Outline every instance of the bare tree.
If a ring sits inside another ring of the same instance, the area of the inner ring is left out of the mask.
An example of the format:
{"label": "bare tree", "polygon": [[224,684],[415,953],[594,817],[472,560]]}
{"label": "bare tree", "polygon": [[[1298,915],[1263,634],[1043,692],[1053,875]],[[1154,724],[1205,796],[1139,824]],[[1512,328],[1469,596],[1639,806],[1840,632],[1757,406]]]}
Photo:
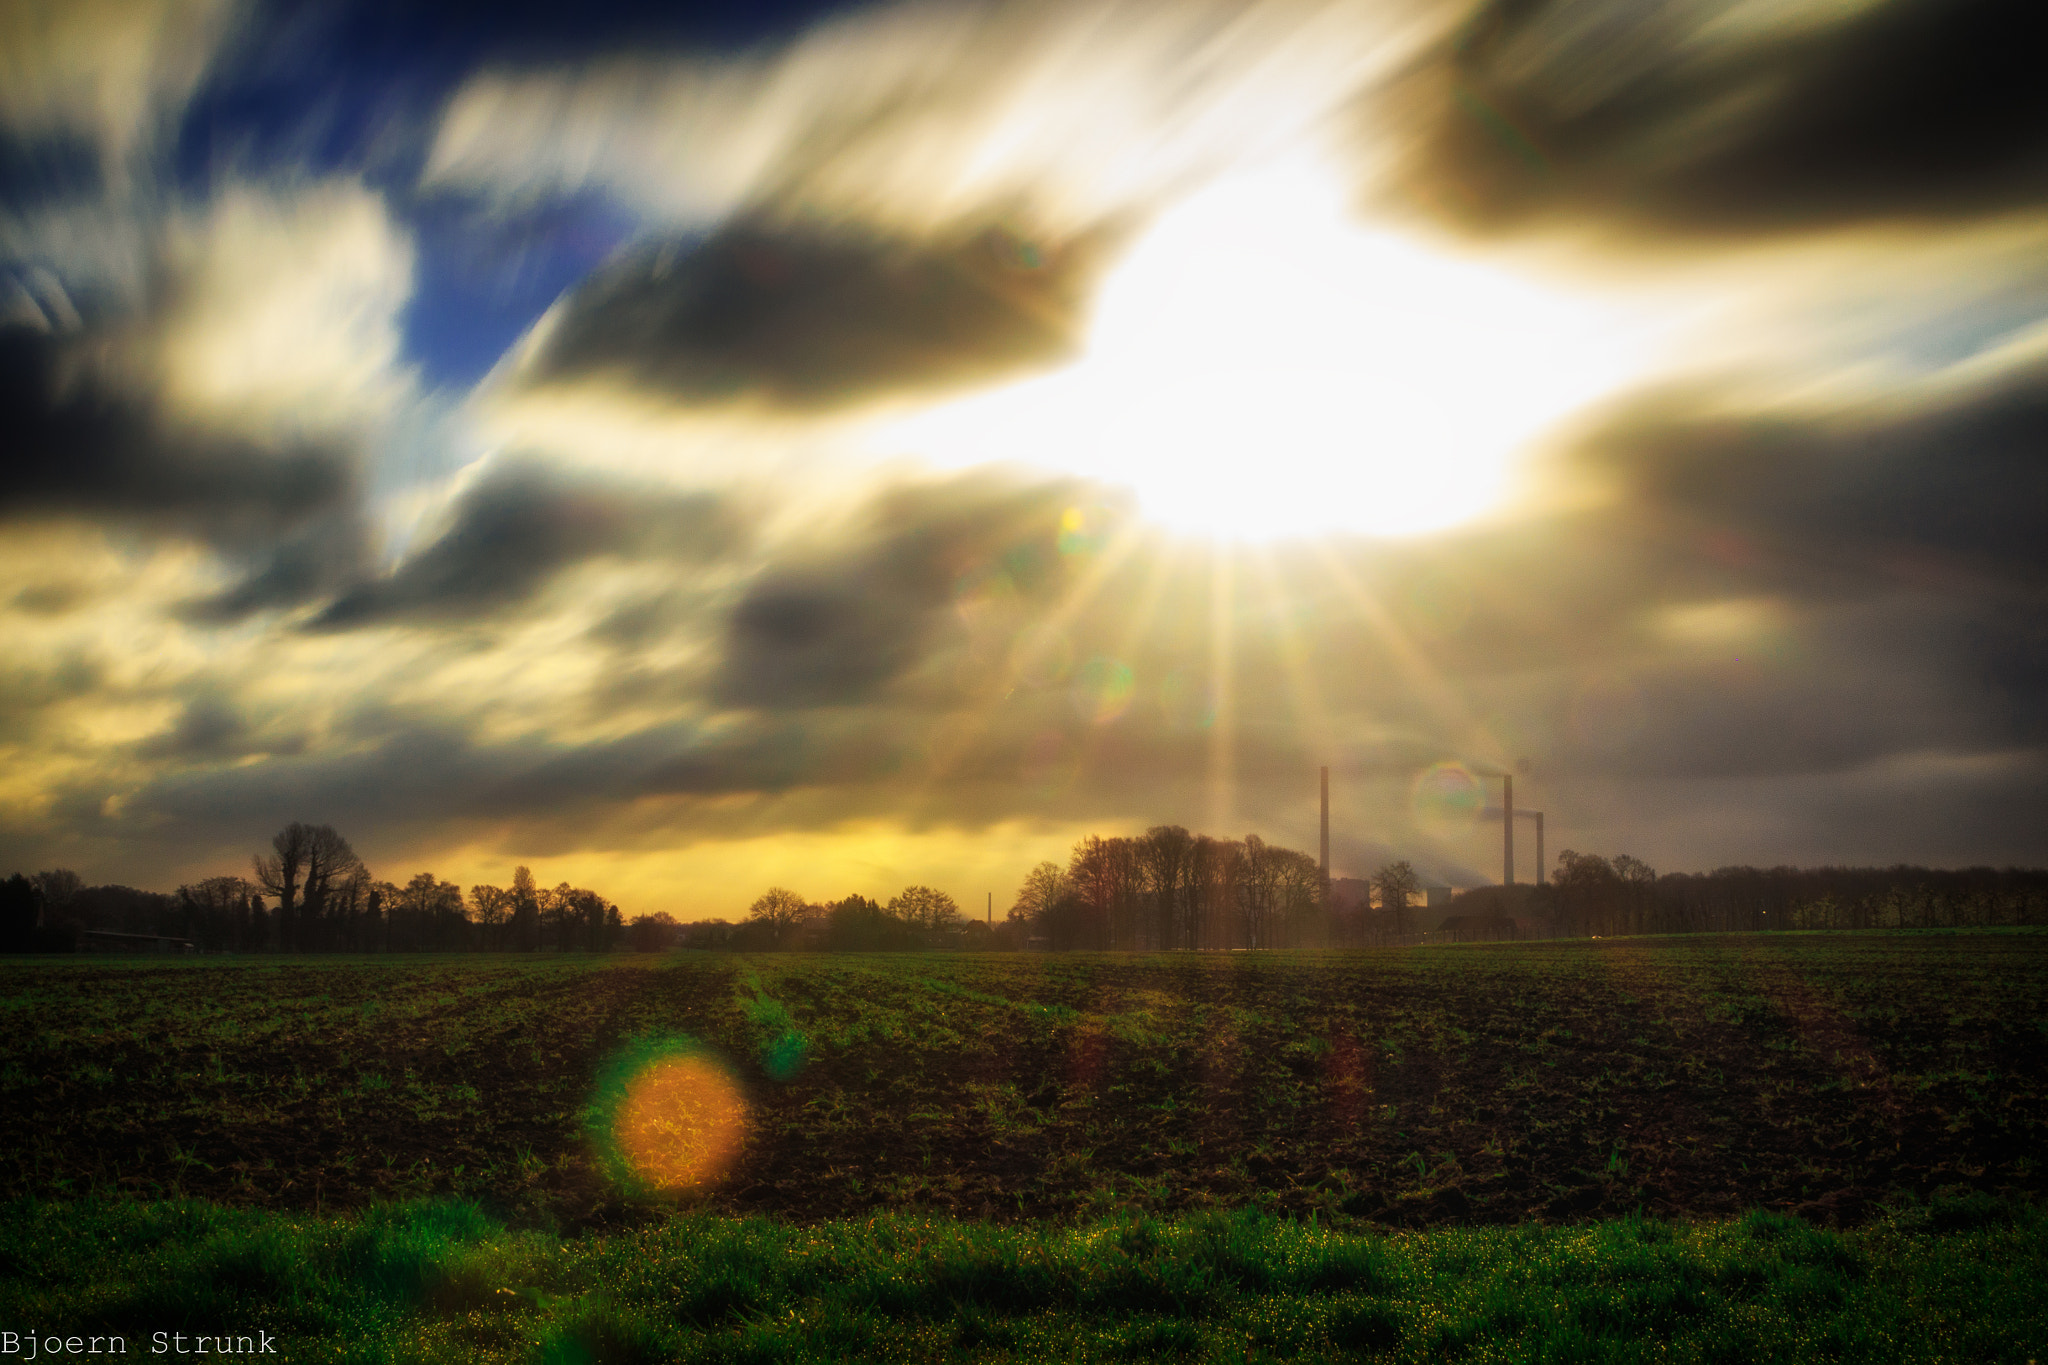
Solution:
{"label": "bare tree", "polygon": [[1042,861],[1028,872],[1018,891],[1009,917],[1041,922],[1070,890],[1068,874],[1052,861]]}
{"label": "bare tree", "polygon": [[1067,874],[1072,892],[1098,922],[1105,947],[1130,948],[1139,946],[1143,937],[1141,921],[1146,878],[1139,854],[1139,841],[1126,837],[1101,838],[1091,835],[1075,844]]}
{"label": "bare tree", "polygon": [[459,949],[467,921],[460,887],[455,883],[442,881],[429,871],[414,876],[396,895],[392,912],[399,925],[401,935],[418,949]]}
{"label": "bare tree", "polygon": [[351,878],[363,866],[346,840],[329,825],[311,826],[294,821],[272,838],[273,856],[255,856],[252,869],[258,883],[279,901],[273,946],[289,951],[312,946],[304,922],[319,917],[332,887]]}
{"label": "bare tree", "polygon": [[782,887],[772,887],[748,907],[748,919],[768,926],[778,945],[808,918],[811,907],[798,893]]}
{"label": "bare tree", "polygon": [[1322,942],[1327,933],[1327,882],[1318,858],[1303,851],[1282,848],[1268,850],[1280,863],[1280,914],[1288,939],[1295,944]]}
{"label": "bare tree", "polygon": [[377,951],[388,952],[393,951],[393,923],[403,892],[390,881],[377,880],[368,887],[366,898],[366,919]]}
{"label": "bare tree", "polygon": [[1284,874],[1283,851],[1267,844],[1255,833],[1245,838],[1237,885],[1238,903],[1248,947],[1256,949],[1274,946],[1274,932],[1281,908]]}
{"label": "bare tree", "polygon": [[[311,828],[305,846],[302,922],[316,926],[315,933],[325,938],[331,918],[329,900],[338,891],[343,891],[358,875],[367,883],[366,870],[350,845],[332,826],[320,825]],[[302,945],[311,948],[327,946],[318,942],[307,942]]]}
{"label": "bare tree", "polygon": [[511,902],[511,916],[508,929],[513,948],[519,951],[530,951],[538,948],[540,940],[540,895],[534,876],[526,865],[519,865],[515,870],[510,890]]}
{"label": "bare tree", "polygon": [[368,869],[359,862],[330,886],[324,902],[324,913],[338,933],[338,946],[351,951],[360,951],[369,947],[369,893],[374,882]]}
{"label": "bare tree", "polygon": [[1559,910],[1559,932],[1566,934],[1574,932],[1593,933],[1606,926],[1610,907],[1620,883],[1614,868],[1602,855],[1580,854],[1567,848],[1559,853],[1557,870],[1553,882]]}
{"label": "bare tree", "polygon": [[905,887],[903,892],[889,901],[887,910],[916,929],[927,931],[937,930],[959,918],[960,912],[957,904],[949,894],[921,885]]}
{"label": "bare tree", "polygon": [[468,895],[473,918],[482,931],[486,948],[502,947],[504,928],[512,916],[514,899],[512,892],[504,888],[483,884],[471,886]]}
{"label": "bare tree", "polygon": [[271,921],[270,948],[288,951],[295,945],[299,898],[311,828],[295,820],[272,838],[273,856],[258,855],[252,859],[252,870],[257,883],[279,901],[276,917]]}
{"label": "bare tree", "polygon": [[1140,841],[1140,859],[1153,901],[1154,942],[1150,946],[1169,948],[1180,946],[1178,931],[1184,919],[1182,904],[1192,891],[1195,837],[1182,826],[1153,826]]}
{"label": "bare tree", "polygon": [[1239,841],[1214,839],[1202,835],[1196,842],[1192,893],[1186,900],[1184,938],[1189,948],[1243,946],[1233,941],[1240,936],[1237,910],[1239,899],[1238,884],[1243,874],[1244,846]]}
{"label": "bare tree", "polygon": [[60,868],[36,872],[29,880],[41,891],[46,914],[61,916],[84,886],[80,875],[71,869]]}
{"label": "bare tree", "polygon": [[1623,852],[1613,860],[1612,868],[1621,884],[1625,922],[1621,927],[1626,933],[1642,933],[1650,914],[1657,874],[1647,863]]}
{"label": "bare tree", "polygon": [[1383,866],[1372,878],[1373,888],[1378,894],[1382,911],[1393,914],[1396,934],[1407,934],[1409,904],[1412,894],[1420,889],[1420,879],[1408,861],[1400,860]]}

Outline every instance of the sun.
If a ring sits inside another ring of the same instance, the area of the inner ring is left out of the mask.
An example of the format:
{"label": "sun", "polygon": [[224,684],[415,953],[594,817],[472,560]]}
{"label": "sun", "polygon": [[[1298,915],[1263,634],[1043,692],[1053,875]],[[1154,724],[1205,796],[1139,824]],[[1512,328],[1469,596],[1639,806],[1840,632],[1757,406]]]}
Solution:
{"label": "sun", "polygon": [[1265,539],[1334,531],[1410,537],[1484,516],[1510,495],[1516,454],[1559,419],[1626,382],[1642,359],[1608,311],[1475,261],[1435,253],[1407,238],[1361,227],[1346,210],[1337,179],[1306,158],[1217,181],[1163,213],[1102,287],[1082,359],[1062,371],[946,404],[890,426],[894,448],[949,465],[1011,460],[1132,487],[1148,521],[1224,538]]}

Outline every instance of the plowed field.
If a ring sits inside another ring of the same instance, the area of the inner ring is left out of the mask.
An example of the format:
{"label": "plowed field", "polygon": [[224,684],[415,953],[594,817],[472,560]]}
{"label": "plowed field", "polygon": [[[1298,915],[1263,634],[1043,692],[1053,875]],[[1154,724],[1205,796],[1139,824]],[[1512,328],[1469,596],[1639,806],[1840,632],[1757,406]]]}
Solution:
{"label": "plowed field", "polygon": [[1880,1201],[1944,1190],[2039,1192],[2048,1142],[2048,934],[1992,933],[1655,938],[1320,955],[675,957],[595,959],[229,959],[172,963],[14,960],[0,969],[0,1197],[119,1191],[308,1210],[452,1191],[575,1227],[635,1221],[658,1202],[619,1187],[599,1159],[599,1075],[634,1039],[689,1034],[722,1060],[749,1099],[749,1123],[734,1166],[699,1202],[804,1220],[891,1208],[1015,1220],[1252,1206],[1392,1225],[1573,1220],[1637,1209],[1665,1216],[1723,1217],[1758,1205],[1849,1225]]}

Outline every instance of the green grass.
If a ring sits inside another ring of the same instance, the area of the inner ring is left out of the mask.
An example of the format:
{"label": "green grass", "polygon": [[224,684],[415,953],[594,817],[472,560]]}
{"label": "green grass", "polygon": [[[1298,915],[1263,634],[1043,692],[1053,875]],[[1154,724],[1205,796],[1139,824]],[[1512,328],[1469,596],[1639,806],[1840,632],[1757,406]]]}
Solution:
{"label": "green grass", "polygon": [[1847,1233],[1760,1211],[1731,1222],[1682,1226],[1634,1217],[1582,1225],[1355,1234],[1243,1210],[1163,1221],[1134,1217],[1070,1227],[978,1223],[898,1214],[808,1225],[682,1212],[634,1231],[573,1239],[505,1228],[468,1202],[421,1202],[323,1218],[182,1202],[14,1203],[0,1212],[0,1326],[63,1334],[125,1334],[130,1354],[147,1354],[155,1332],[271,1332],[290,1361],[531,1362],[1068,1360],[1703,1361],[2027,1362],[2048,1337],[2048,1217],[2033,1204],[1969,1195],[1896,1211]]}

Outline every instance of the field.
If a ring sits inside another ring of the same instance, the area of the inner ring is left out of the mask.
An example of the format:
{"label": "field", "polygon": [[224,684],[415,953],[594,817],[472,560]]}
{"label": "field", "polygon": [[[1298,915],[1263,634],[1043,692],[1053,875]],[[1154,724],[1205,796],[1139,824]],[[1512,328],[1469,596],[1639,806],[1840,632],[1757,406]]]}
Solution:
{"label": "field", "polygon": [[[312,1239],[293,1259],[350,1286],[348,1238],[453,1239],[381,1341],[424,1341],[506,1292],[537,1317],[472,1333],[477,1359],[523,1359],[566,1331],[587,1359],[665,1359],[683,1348],[621,1307],[633,1329],[590,1327],[574,1267],[632,1248],[682,1263],[722,1237],[751,1258],[869,1257],[809,1287],[758,1270],[742,1319],[703,1314],[694,1350],[762,1326],[778,1303],[831,1316],[817,1286],[879,1274],[915,1297],[955,1242],[1037,1292],[948,1290],[944,1319],[884,1314],[863,1354],[1015,1354],[1067,1315],[1154,1323],[1163,1349],[1224,1359],[1259,1333],[1223,1332],[1163,1289],[1137,1309],[1087,1306],[1081,1285],[1123,1283],[1094,1262],[1104,1239],[1228,1294],[1300,1320],[1257,1348],[1276,1357],[1342,1351],[1441,1354],[1443,1327],[1359,1292],[1437,1283],[1458,1266],[1496,1295],[1497,1321],[1451,1354],[1543,1356],[1538,1302],[1579,1300],[1517,1266],[1660,1263],[1660,1295],[1695,1293],[1700,1349],[1816,1327],[1799,1294],[1836,1275],[1829,1313],[1919,1264],[1932,1279],[1857,1308],[1857,1322],[1909,1324],[1975,1275],[2042,1263],[2041,1160],[2048,1134],[2048,934],[1970,933],[1672,937],[1303,956],[847,956],[0,963],[0,1194],[14,1201],[0,1240],[15,1283],[0,1308],[129,1321],[95,1286],[190,1274],[194,1248]],[[745,1135],[722,1180],[679,1201],[623,1175],[606,1134],[629,1062],[683,1046],[720,1064],[747,1100]],[[517,1283],[447,1290],[465,1256],[500,1279],[552,1279],[559,1302]],[[29,1252],[92,1226],[104,1266]],[[2019,1350],[2011,1324],[1974,1319],[1973,1358]],[[1819,1354],[1884,1359],[1903,1347],[1833,1339]],[[1330,1257],[1382,1257],[1371,1273],[1316,1271]],[[975,1350],[976,1312],[1010,1312]],[[1103,1353],[1144,1351],[1106,1326]],[[1371,1331],[1339,1317],[1393,1314]]]}

